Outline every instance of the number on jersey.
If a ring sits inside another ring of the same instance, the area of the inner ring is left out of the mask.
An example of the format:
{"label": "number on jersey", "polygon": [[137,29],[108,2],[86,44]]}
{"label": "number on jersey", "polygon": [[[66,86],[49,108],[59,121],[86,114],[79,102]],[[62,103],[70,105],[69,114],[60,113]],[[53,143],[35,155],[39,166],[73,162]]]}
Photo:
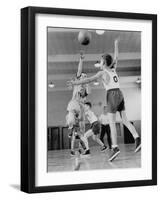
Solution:
{"label": "number on jersey", "polygon": [[118,82],[118,80],[117,76],[114,76],[113,78],[114,82]]}

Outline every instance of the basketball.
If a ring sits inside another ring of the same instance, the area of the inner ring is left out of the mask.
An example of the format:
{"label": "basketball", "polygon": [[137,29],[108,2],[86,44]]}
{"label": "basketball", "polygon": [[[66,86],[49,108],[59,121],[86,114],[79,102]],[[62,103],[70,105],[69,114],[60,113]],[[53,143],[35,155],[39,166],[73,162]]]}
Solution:
{"label": "basketball", "polygon": [[83,30],[79,32],[78,36],[78,40],[81,45],[88,45],[90,43],[91,37],[91,33],[89,31]]}

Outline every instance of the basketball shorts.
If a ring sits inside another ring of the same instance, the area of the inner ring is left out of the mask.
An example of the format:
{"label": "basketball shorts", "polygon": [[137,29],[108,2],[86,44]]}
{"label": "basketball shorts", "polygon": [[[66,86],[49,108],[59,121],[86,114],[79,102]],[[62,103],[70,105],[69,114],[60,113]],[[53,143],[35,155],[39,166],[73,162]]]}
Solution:
{"label": "basketball shorts", "polygon": [[97,121],[96,121],[92,123],[90,129],[92,129],[92,130],[94,134],[95,135],[96,135],[100,134],[101,130],[101,124]]}
{"label": "basketball shorts", "polygon": [[107,101],[108,112],[111,113],[116,113],[117,111],[120,112],[124,110],[125,110],[125,106],[124,99],[123,95],[120,89],[118,88],[116,89],[112,89],[107,91],[106,101]]}

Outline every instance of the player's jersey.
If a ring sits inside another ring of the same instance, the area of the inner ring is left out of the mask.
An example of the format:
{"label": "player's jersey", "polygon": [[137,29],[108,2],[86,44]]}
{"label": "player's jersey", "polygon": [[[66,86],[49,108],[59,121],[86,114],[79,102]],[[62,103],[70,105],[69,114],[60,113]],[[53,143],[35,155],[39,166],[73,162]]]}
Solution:
{"label": "player's jersey", "polygon": [[101,124],[105,125],[109,124],[109,121],[108,114],[101,114],[99,118],[99,120],[101,123]]}
{"label": "player's jersey", "polygon": [[[102,82],[105,89],[108,90],[113,89],[120,88],[119,79],[119,78],[115,70],[116,69],[111,69],[113,70],[109,71],[105,69],[102,71],[104,72],[102,76]],[[110,76],[110,80],[109,78]]]}
{"label": "player's jersey", "polygon": [[91,124],[99,120],[97,118],[93,111],[89,110],[85,112],[85,115],[90,123]]}

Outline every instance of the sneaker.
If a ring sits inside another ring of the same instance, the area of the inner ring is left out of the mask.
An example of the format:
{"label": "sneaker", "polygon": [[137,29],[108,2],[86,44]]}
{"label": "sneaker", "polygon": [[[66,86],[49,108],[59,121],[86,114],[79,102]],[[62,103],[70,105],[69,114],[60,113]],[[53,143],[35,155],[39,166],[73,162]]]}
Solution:
{"label": "sneaker", "polygon": [[81,155],[90,155],[90,150],[88,149],[89,150],[85,150],[85,152]]}
{"label": "sneaker", "polygon": [[75,153],[72,149],[70,154],[72,155],[70,156],[75,156]]}
{"label": "sneaker", "polygon": [[80,139],[79,135],[75,135],[76,140],[77,139]]}
{"label": "sneaker", "polygon": [[113,151],[109,159],[110,162],[111,160],[111,162],[117,157],[120,152],[119,148],[117,147],[115,147],[114,149],[113,147]]}
{"label": "sneaker", "polygon": [[101,149],[101,152],[103,152],[108,149],[107,146],[104,145]]}
{"label": "sneaker", "polygon": [[82,150],[80,149],[78,150],[79,154],[82,154]]}
{"label": "sneaker", "polygon": [[72,137],[72,133],[71,131],[68,135],[69,139],[70,138]]}
{"label": "sneaker", "polygon": [[135,140],[135,152],[134,150],[135,153],[139,151],[140,151],[141,147],[141,141],[140,137],[137,137]]}
{"label": "sneaker", "polygon": [[70,130],[68,134],[68,137],[71,138],[73,134],[73,129],[68,129]]}

